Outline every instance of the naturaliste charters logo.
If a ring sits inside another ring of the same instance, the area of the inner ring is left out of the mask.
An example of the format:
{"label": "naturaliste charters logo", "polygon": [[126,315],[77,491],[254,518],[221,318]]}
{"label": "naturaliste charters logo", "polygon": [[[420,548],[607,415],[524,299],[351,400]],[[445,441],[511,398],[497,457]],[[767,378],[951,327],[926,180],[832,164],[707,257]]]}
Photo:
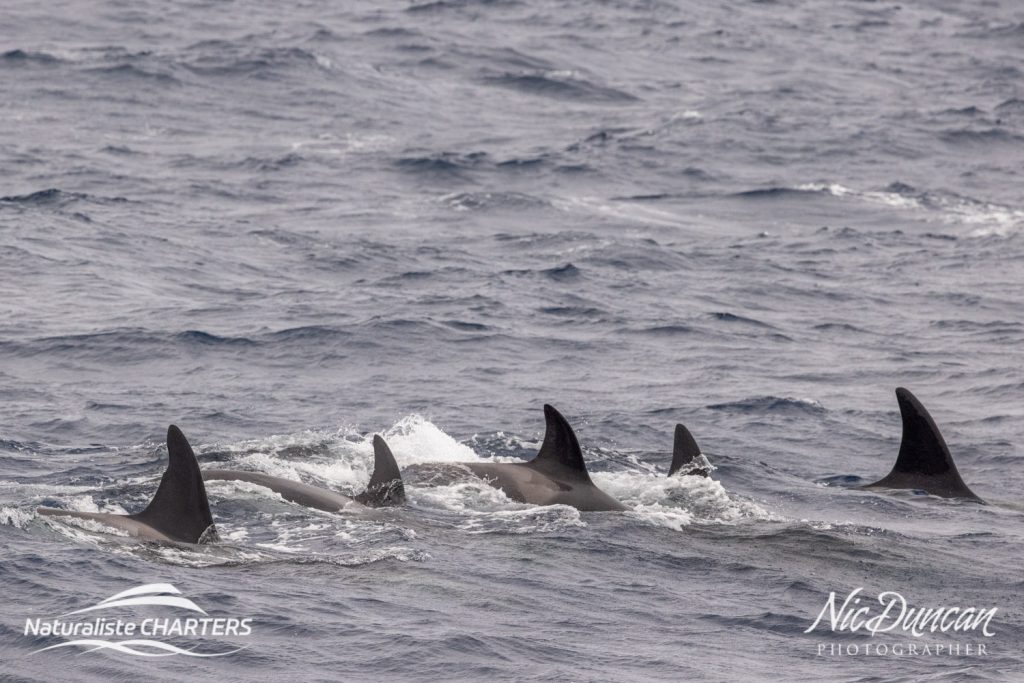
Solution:
{"label": "naturaliste charters logo", "polygon": [[[199,646],[183,647],[161,639],[187,640],[192,639],[244,638],[252,634],[252,618],[213,617],[191,600],[182,596],[178,589],[167,583],[156,583],[139,586],[116,594],[92,606],[66,613],[54,618],[29,618],[25,620],[24,633],[25,637],[61,637],[69,640],[35,650],[31,654],[65,648],[84,648],[82,653],[107,650],[143,657],[162,657],[178,655],[193,657],[219,657],[229,655],[242,650],[245,646],[213,652],[196,651]],[[138,619],[111,618],[96,613],[116,608],[149,606],[174,608],[197,613],[202,616],[147,617]]]}
{"label": "naturaliste charters logo", "polygon": [[878,607],[869,601],[862,605],[863,586],[850,591],[842,603],[834,590],[829,596],[816,619],[803,633],[812,633],[824,620],[833,633],[847,632],[868,634],[872,637],[882,634],[909,636],[916,640],[892,644],[884,643],[849,644],[818,643],[818,656],[871,654],[882,655],[988,655],[986,642],[969,642],[921,643],[920,639],[940,635],[948,637],[980,634],[985,638],[993,638],[992,620],[999,608],[952,607],[912,607],[898,591],[884,591],[877,596]]}

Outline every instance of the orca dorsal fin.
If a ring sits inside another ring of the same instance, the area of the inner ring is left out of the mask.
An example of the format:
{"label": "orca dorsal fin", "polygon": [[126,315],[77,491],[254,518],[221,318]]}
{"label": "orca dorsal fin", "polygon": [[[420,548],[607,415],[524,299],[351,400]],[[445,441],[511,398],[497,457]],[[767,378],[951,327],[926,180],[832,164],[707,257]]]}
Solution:
{"label": "orca dorsal fin", "polygon": [[896,389],[903,424],[902,439],[896,462],[891,472],[883,479],[868,486],[873,487],[917,489],[942,497],[958,497],[981,500],[963,481],[955,465],[947,445],[932,418],[921,402],[907,389],[901,387]]}
{"label": "orca dorsal fin", "polygon": [[216,540],[216,533],[201,472],[192,448],[179,428],[172,424],[168,429],[167,440],[169,463],[156,492],[146,509],[130,517],[145,523],[176,541],[199,544],[200,540]]}
{"label": "orca dorsal fin", "polygon": [[544,404],[546,427],[544,439],[537,456],[528,465],[546,475],[565,479],[567,478],[591,482],[576,435],[566,419],[552,405]]}
{"label": "orca dorsal fin", "polygon": [[675,429],[673,449],[673,457],[668,476],[672,476],[681,469],[685,468],[684,474],[709,477],[708,469],[699,463],[693,462],[701,457],[701,450],[689,430],[683,424],[678,423]]}
{"label": "orca dorsal fin", "polygon": [[382,507],[403,505],[406,501],[403,482],[399,468],[393,454],[383,438],[379,435],[375,435],[373,440],[374,452],[374,469],[366,489],[360,494],[355,496],[355,500],[369,507]]}

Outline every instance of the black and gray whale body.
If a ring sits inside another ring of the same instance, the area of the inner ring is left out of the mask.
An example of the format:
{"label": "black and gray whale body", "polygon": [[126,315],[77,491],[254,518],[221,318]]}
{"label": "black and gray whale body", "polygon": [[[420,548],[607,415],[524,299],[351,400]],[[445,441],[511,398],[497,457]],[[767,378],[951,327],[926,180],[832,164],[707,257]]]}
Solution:
{"label": "black and gray whale body", "polygon": [[480,478],[516,502],[538,505],[568,505],[583,511],[621,511],[629,508],[599,488],[590,479],[576,435],[565,418],[552,406],[544,405],[546,431],[542,445],[535,459],[524,463],[496,463],[474,462],[448,463],[419,463],[406,468],[406,473],[416,474],[417,478],[429,482],[448,481],[470,475]]}
{"label": "black and gray whale body", "polygon": [[916,490],[940,497],[964,499],[984,504],[983,500],[972,491],[961,478],[948,447],[933,419],[920,401],[907,389],[900,387],[895,390],[901,413],[903,430],[900,448],[895,465],[890,473],[879,481],[859,487],[865,489],[907,489]]}
{"label": "black and gray whale body", "polygon": [[43,507],[38,508],[38,514],[46,516],[61,516],[92,520],[120,530],[140,540],[187,543],[204,543],[218,540],[202,476],[194,452],[179,427],[172,425],[168,428],[167,441],[169,463],[156,492],[146,509],[138,513],[128,515],[82,512]]}
{"label": "black and gray whale body", "polygon": [[215,469],[203,470],[202,475],[207,481],[214,480],[244,481],[271,489],[287,500],[305,506],[330,512],[378,507],[403,505],[406,499],[402,477],[393,454],[381,435],[375,435],[373,440],[374,452],[374,470],[367,488],[360,494],[351,496],[297,481],[250,471]]}

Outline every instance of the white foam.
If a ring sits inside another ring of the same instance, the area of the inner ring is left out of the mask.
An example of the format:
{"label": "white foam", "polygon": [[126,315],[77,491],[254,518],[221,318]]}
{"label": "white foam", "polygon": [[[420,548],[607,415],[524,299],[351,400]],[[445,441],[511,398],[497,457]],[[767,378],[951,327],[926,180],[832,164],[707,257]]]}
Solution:
{"label": "white foam", "polygon": [[687,109],[673,114],[670,120],[673,121],[681,120],[688,121],[695,121],[703,119],[703,114],[697,110]]}
{"label": "white foam", "polygon": [[105,501],[102,506],[95,502],[92,496],[88,495],[77,495],[66,500],[68,509],[81,512],[98,513],[107,513],[124,515],[129,513],[124,508],[117,504],[110,503]]}
{"label": "white foam", "polygon": [[514,510],[500,510],[487,513],[472,513],[459,525],[460,529],[472,534],[503,533],[519,534],[548,533],[586,526],[578,510],[569,506],[561,505],[555,505]]}
{"label": "white foam", "polygon": [[26,525],[38,515],[33,511],[28,511],[13,507],[6,507],[0,507],[0,524],[11,526],[21,529],[26,528]]}
{"label": "white foam", "polygon": [[631,514],[637,518],[656,525],[679,529],[693,523],[712,524],[736,524],[745,521],[774,519],[773,515],[755,503],[730,496],[719,481],[704,476],[684,475],[668,476],[635,472],[605,472],[590,474],[595,484],[631,509]]}
{"label": "white foam", "polygon": [[426,507],[456,512],[495,512],[520,510],[534,507],[511,500],[500,490],[491,486],[483,480],[470,479],[465,481],[442,486],[430,487],[406,487],[407,498],[415,506]]}
{"label": "white foam", "polygon": [[[89,519],[71,516],[46,516],[41,518],[55,530],[75,540],[95,543],[104,536],[130,537],[129,533],[125,530],[108,525],[98,520]],[[92,534],[99,534],[99,538]]]}
{"label": "white foam", "polygon": [[59,493],[83,493],[92,490],[92,487],[76,485],[32,484],[13,481],[0,480],[0,490],[9,491],[12,496],[21,494],[36,495],[53,495]]}
{"label": "white foam", "polygon": [[[300,152],[304,155],[309,156],[315,155],[337,157],[345,157],[353,154],[382,152],[392,149],[396,143],[396,139],[390,135],[378,134],[356,135],[349,133],[342,138],[329,134],[324,134],[312,139],[298,140],[291,143],[290,148],[292,152]],[[314,55],[319,65],[326,69],[331,69],[335,66],[329,59]]]}
{"label": "white foam", "polygon": [[901,209],[920,211],[927,220],[938,220],[947,224],[970,227],[977,226],[966,235],[970,237],[1007,236],[1020,232],[1024,225],[1024,210],[949,194],[926,193],[916,197],[885,191],[860,191],[835,183],[808,183],[796,186],[797,190],[812,192],[825,192],[837,197],[851,197],[874,203]]}
{"label": "white foam", "polygon": [[[401,467],[422,462],[450,462],[483,461],[473,449],[459,442],[428,420],[419,415],[413,414],[402,419],[384,433],[384,437]],[[372,452],[369,438],[366,446]]]}
{"label": "white foam", "polygon": [[[696,476],[665,476],[633,458],[636,467],[630,471],[591,473],[596,484],[630,508],[630,515],[647,523],[677,529],[693,524],[736,524],[748,520],[774,519],[768,512],[755,503],[731,497],[717,480]],[[306,431],[290,435],[279,435],[226,447],[229,452],[239,452],[238,465],[277,476],[300,480],[316,479],[341,492],[359,492],[369,479],[372,462],[372,434],[362,434],[346,427],[333,432]],[[563,506],[541,507],[518,503],[484,481],[471,477],[443,486],[406,485],[406,494],[412,506],[454,513],[464,518],[457,525],[470,533],[539,533],[585,525],[577,510]],[[523,462],[519,457],[482,458],[469,446],[459,442],[424,417],[413,414],[402,419],[382,433],[401,467],[428,462]],[[415,538],[411,531],[361,520],[340,521],[338,515],[324,515],[332,520],[325,526],[276,529],[279,537],[260,544],[266,549],[292,553],[305,551],[303,544],[332,533],[335,540],[351,543],[384,533],[402,533],[408,538]],[[234,490],[260,496],[281,497],[260,486],[241,482],[210,482],[214,487],[229,486]],[[279,451],[310,446],[309,459],[281,458]],[[508,447],[535,449],[539,444],[505,436]],[[816,406],[820,404],[810,399],[792,399]]]}
{"label": "white foam", "polygon": [[598,197],[579,196],[553,199],[551,204],[560,210],[570,212],[583,211],[642,224],[670,227],[688,227],[689,223],[687,219],[672,212],[635,202],[621,201],[617,202],[613,205]]}

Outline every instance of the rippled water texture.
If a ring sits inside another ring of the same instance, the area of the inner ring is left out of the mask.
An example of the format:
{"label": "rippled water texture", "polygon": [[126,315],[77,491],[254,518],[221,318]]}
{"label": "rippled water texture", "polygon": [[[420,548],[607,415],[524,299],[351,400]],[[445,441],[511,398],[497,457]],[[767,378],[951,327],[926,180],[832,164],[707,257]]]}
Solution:
{"label": "rippled water texture", "polygon": [[[1024,673],[1021,584],[1024,294],[1024,99],[1021,63],[1024,12],[1015,2],[738,2],[448,1],[426,2],[9,2],[0,11],[0,574],[6,608],[0,623],[0,673],[17,680],[255,679],[890,680],[1018,680]],[[196,548],[150,546],[35,513],[36,505],[133,513],[148,501],[167,460],[162,436],[173,421],[191,438],[203,466],[243,467],[355,492],[368,481],[372,433],[385,433],[400,463],[531,458],[542,435],[544,402],[557,406],[576,427],[595,481],[630,508],[623,514],[518,505],[484,483],[408,484],[409,506],[360,514],[312,513],[252,484],[212,482],[208,491],[223,543]],[[24,619],[65,613],[142,583],[169,582],[211,611],[255,618],[247,649],[218,659],[136,658],[116,653],[30,652],[51,642],[22,636]],[[819,657],[818,643],[897,642],[897,636],[804,634],[831,593],[899,591],[914,605],[998,607],[986,657]],[[932,411],[967,482],[990,506],[853,489],[888,472],[900,441],[895,386],[909,386]],[[716,468],[711,480],[666,478],[674,423],[686,423]]]}

